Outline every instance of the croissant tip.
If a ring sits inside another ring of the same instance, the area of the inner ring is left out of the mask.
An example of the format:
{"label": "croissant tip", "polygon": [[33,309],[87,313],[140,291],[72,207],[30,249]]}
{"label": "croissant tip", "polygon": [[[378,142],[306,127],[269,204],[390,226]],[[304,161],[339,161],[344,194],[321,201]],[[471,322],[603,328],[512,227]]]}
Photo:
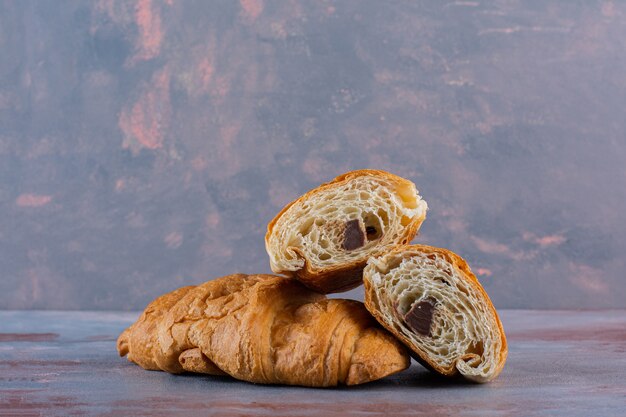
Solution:
{"label": "croissant tip", "polygon": [[118,352],[120,356],[121,357],[122,357],[126,356],[129,352],[128,340],[129,338],[129,328],[123,331],[118,338],[116,343]]}
{"label": "croissant tip", "polygon": [[349,370],[345,385],[355,385],[377,380],[404,370],[410,366],[410,358],[405,348],[396,340],[391,336],[383,332],[379,329],[371,329],[360,341],[353,357],[354,361]]}

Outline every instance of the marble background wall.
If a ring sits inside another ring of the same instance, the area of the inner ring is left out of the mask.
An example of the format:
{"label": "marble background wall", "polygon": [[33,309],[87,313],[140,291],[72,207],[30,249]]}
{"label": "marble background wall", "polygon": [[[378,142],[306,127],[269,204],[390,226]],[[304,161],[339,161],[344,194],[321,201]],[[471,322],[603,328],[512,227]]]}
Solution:
{"label": "marble background wall", "polygon": [[[626,3],[606,1],[275,1],[263,0],[193,1],[189,0],[1,1],[0,9],[0,308],[87,309],[138,309],[164,291],[234,272],[270,272],[263,242],[266,224],[285,204],[311,188],[347,170],[370,167],[388,170],[414,180],[431,209],[417,242],[450,248],[466,258],[498,308],[589,308],[626,307],[626,221]],[[361,298],[361,289],[347,295]]]}

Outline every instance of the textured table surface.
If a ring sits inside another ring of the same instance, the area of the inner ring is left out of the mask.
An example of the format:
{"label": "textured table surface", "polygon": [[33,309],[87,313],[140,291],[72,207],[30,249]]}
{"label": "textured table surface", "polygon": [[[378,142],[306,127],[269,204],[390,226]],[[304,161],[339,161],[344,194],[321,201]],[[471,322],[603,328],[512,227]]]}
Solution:
{"label": "textured table surface", "polygon": [[96,415],[100,416],[239,415],[303,416],[324,415],[456,415],[487,416],[495,415],[626,416],[626,314],[624,310],[582,312],[503,310],[501,314],[510,345],[509,360],[498,380],[486,385],[476,385],[439,379],[415,363],[403,373],[364,386],[323,389],[277,386],[259,386],[227,378],[189,375],[175,376],[164,373],[145,371],[117,356],[114,343],[118,333],[137,317],[136,313],[90,312],[0,311],[0,416],[65,416]]}

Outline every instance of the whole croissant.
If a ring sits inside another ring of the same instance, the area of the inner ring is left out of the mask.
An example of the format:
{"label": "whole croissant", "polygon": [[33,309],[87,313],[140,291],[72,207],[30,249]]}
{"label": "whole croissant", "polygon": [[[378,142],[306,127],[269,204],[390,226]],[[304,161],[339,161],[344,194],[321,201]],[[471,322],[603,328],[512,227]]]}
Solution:
{"label": "whole croissant", "polygon": [[120,356],[127,355],[129,360],[147,369],[179,373],[187,371],[217,375],[227,375],[250,382],[313,386],[355,385],[375,380],[408,368],[410,361],[406,348],[390,334],[379,326],[359,301],[330,299],[307,289],[295,280],[271,275],[251,275],[235,274],[194,286],[184,287],[159,297],[148,306],[139,319],[119,336],[117,346]]}

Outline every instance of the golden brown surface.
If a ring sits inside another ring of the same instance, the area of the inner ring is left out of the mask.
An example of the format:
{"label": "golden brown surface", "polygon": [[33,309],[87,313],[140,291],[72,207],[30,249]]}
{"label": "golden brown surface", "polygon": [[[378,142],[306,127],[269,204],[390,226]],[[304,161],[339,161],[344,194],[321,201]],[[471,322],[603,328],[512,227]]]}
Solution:
{"label": "golden brown surface", "polygon": [[128,355],[129,360],[147,369],[155,369],[175,373],[187,371],[220,375],[225,373],[248,382],[313,386],[355,385],[375,380],[408,368],[410,361],[405,348],[392,336],[379,326],[360,302],[350,300],[326,299],[323,295],[310,291],[294,280],[270,275],[251,275],[235,274],[192,287],[185,287],[158,298],[149,305],[139,319],[118,337],[118,350],[121,356]]}

